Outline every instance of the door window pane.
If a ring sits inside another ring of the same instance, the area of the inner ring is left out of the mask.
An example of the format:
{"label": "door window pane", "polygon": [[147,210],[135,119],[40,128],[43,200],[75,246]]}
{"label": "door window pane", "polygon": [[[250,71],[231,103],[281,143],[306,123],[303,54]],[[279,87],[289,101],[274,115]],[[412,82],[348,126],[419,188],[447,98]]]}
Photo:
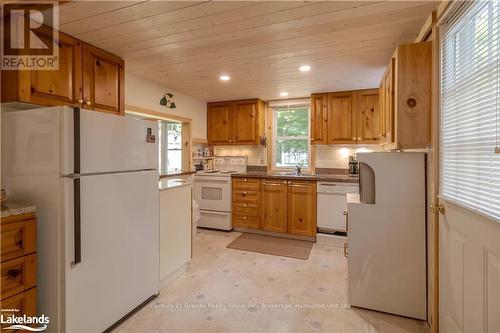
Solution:
{"label": "door window pane", "polygon": [[160,124],[160,167],[161,173],[173,172],[182,170],[182,124],[173,122],[161,121]]}

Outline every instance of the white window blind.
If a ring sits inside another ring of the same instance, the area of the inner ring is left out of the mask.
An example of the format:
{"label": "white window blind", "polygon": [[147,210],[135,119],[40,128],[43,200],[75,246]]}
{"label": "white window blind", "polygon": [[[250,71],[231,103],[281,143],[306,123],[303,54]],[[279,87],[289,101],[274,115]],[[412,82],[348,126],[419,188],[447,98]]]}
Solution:
{"label": "white window blind", "polygon": [[443,27],[441,50],[441,173],[442,186],[441,191],[444,199],[471,209],[500,221],[500,188],[499,115],[499,2],[495,1],[478,1],[474,2],[466,2]]}

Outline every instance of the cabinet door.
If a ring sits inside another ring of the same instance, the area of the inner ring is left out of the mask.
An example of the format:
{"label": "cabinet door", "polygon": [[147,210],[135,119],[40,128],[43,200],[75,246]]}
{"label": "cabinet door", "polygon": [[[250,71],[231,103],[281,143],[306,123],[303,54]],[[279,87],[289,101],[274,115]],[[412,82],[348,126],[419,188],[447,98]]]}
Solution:
{"label": "cabinet door", "polygon": [[395,85],[394,76],[394,70],[395,60],[396,59],[392,58],[385,76],[383,85],[384,91],[384,107],[383,105],[384,113],[384,132],[382,132],[382,138],[384,143],[389,143],[394,142],[395,137],[394,136],[395,120],[394,111],[395,113],[394,102],[394,89]]}
{"label": "cabinet door", "polygon": [[83,84],[84,108],[98,111],[111,113],[120,115],[124,115],[124,61],[118,57],[87,44],[83,44]]}
{"label": "cabinet door", "polygon": [[328,98],[328,94],[312,94],[311,97],[311,144],[326,144],[327,128],[327,114]]}
{"label": "cabinet door", "polygon": [[258,144],[258,123],[257,125],[258,117],[258,111],[257,102],[236,102],[234,108],[232,115],[232,129],[233,139],[236,144],[247,144],[251,145]]}
{"label": "cabinet door", "polygon": [[[37,288],[33,288],[17,294],[14,296],[2,300],[2,309],[15,309],[15,312],[4,312],[2,316],[5,322],[10,317],[23,317],[23,315],[30,316],[35,316],[37,313],[36,309],[37,297]],[[2,323],[1,326],[2,329],[11,325],[7,323]]]}
{"label": "cabinet door", "polygon": [[379,94],[379,143],[383,143],[383,136],[384,136],[386,132],[385,125],[385,107],[384,109],[385,101],[385,93],[384,95],[385,86],[384,81],[385,83],[385,73],[380,83],[379,90],[378,88]]}
{"label": "cabinet door", "polygon": [[231,104],[225,104],[221,105],[209,105],[207,112],[208,134],[208,145],[226,145],[232,143],[231,134],[229,120],[230,118]]}
{"label": "cabinet door", "polygon": [[261,229],[268,231],[286,233],[287,231],[287,181],[277,180],[264,180],[262,184],[261,225]]}
{"label": "cabinet door", "polygon": [[380,116],[379,93],[379,89],[373,89],[356,92],[356,103],[357,143],[376,143],[379,137],[380,131],[379,127],[380,123],[379,116]]}
{"label": "cabinet door", "polygon": [[354,96],[354,92],[340,92],[338,93],[330,93],[328,99],[328,128],[327,132],[328,138],[328,143],[332,144],[339,143],[356,143],[355,126],[355,116],[354,107],[355,101]]}
{"label": "cabinet door", "polygon": [[316,236],[316,182],[291,181],[287,188],[288,205],[288,233],[297,235],[308,236]]}
{"label": "cabinet door", "polygon": [[[78,105],[82,98],[82,47],[81,42],[73,38],[62,33],[59,33],[59,39],[54,47],[59,49],[58,62],[59,66],[58,70],[47,70],[19,71],[20,88],[21,100],[35,104],[47,106],[51,106],[66,105],[71,106]],[[52,39],[51,34],[46,35],[38,34],[44,43],[52,43]]]}

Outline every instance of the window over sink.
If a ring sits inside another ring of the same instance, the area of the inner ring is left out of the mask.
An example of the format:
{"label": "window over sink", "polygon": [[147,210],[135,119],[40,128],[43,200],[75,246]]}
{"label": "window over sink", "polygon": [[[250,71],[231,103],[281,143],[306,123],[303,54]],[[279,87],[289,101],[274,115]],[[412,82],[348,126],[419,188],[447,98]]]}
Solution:
{"label": "window over sink", "polygon": [[298,101],[282,101],[270,104],[272,111],[273,122],[272,157],[272,169],[280,169],[293,168],[297,165],[301,165],[305,169],[310,168],[310,139],[309,141],[310,126],[309,122],[310,116],[310,102],[306,100]]}

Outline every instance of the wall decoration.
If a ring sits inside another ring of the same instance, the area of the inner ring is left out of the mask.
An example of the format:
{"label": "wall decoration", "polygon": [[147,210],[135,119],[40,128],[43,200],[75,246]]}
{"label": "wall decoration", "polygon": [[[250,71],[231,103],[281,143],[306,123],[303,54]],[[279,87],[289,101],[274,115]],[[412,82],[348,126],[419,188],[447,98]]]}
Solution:
{"label": "wall decoration", "polygon": [[173,94],[169,93],[167,93],[161,98],[160,103],[160,105],[165,106],[168,108],[172,109],[176,108],[176,104],[175,103],[172,99],[173,99]]}

